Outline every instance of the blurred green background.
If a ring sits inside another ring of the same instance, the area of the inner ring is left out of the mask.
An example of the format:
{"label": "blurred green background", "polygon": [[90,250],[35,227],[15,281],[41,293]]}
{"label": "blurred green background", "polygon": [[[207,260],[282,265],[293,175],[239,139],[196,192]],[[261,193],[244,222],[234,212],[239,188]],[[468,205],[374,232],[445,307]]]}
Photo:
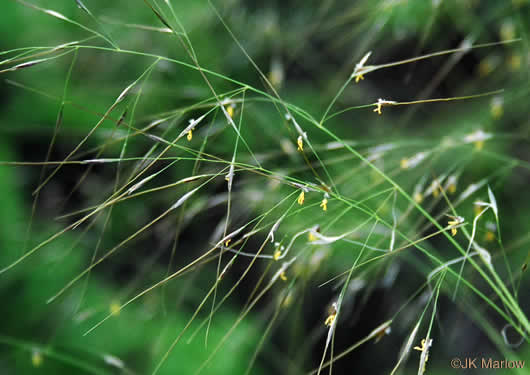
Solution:
{"label": "blurred green background", "polygon": [[[320,119],[363,55],[372,51],[367,64],[382,64],[469,45],[504,42],[373,71],[357,84],[350,82],[335,103],[324,126],[367,158],[411,195],[419,184],[428,186],[435,177],[458,176],[457,195],[471,184],[482,184],[474,196],[458,205],[458,213],[472,222],[475,200],[488,200],[486,185],[492,187],[499,207],[502,241],[498,243],[491,212],[477,226],[477,240],[490,251],[500,275],[527,315],[530,308],[529,280],[523,268],[528,261],[530,203],[528,199],[530,122],[528,117],[530,2],[523,0],[501,1],[466,0],[456,1],[397,0],[365,1],[217,1],[189,0],[144,2],[90,0],[86,1],[4,1],[0,18],[0,200],[0,268],[31,252],[23,261],[1,274],[0,372],[4,374],[42,373],[151,374],[216,281],[217,259],[198,265],[118,311],[120,305],[200,256],[226,233],[263,216],[263,225],[241,251],[255,253],[283,212],[290,212],[275,236],[285,246],[297,232],[316,224],[336,236],[367,220],[365,215],[335,198],[326,213],[319,207],[322,189],[307,194],[305,207],[290,209],[299,192],[270,176],[284,176],[320,187],[332,176],[342,197],[363,203],[390,223],[397,210],[404,215],[399,227],[413,239],[434,233],[431,225],[401,197],[383,195],[391,186],[343,147],[333,148],[334,139],[306,119]],[[271,289],[242,320],[238,320],[256,290],[264,287],[277,268],[274,260],[259,260],[236,290],[213,316],[205,345],[205,327],[211,308],[211,297],[159,369],[161,374],[193,374],[223,344],[202,372],[210,374],[243,374],[248,368],[251,374],[304,374],[318,367],[325,346],[327,308],[341,289],[338,282],[320,285],[353,266],[352,243],[343,242],[305,250],[286,283]],[[335,373],[390,373],[428,298],[428,289],[419,289],[436,265],[416,250],[356,270],[334,346],[335,355],[353,344],[398,312],[390,334],[375,345],[370,341],[332,366]],[[435,339],[427,370],[431,374],[450,374],[450,359],[456,356],[505,358],[502,347],[524,359],[530,358],[528,339],[514,349],[502,342],[500,332],[507,322],[463,285],[453,301],[454,279],[442,288],[432,335]],[[161,214],[204,179],[139,196],[108,207],[73,229],[68,227],[84,214],[66,215],[101,204],[141,168],[145,155],[157,156],[165,146],[146,134],[173,141],[193,118],[209,114],[188,143],[183,137],[143,177],[160,172],[141,189],[157,188],[196,174],[219,173],[180,208],[156,221],[91,270],[51,303],[46,302],[99,258]],[[303,127],[316,153],[296,153],[297,132],[284,117],[283,107],[253,64],[258,66]],[[502,89],[503,93],[467,100],[384,107],[382,116],[372,113],[378,98],[402,102],[480,94]],[[260,165],[271,174],[239,169],[231,194],[215,160],[228,164],[235,154],[243,165]],[[391,234],[372,221],[353,239],[379,248],[387,245]],[[459,255],[443,236],[437,236],[421,243],[445,262]],[[236,262],[217,290],[217,303],[235,285],[251,258]],[[221,99],[231,98],[240,139],[218,110],[209,83]],[[426,197],[421,206],[446,225],[447,205],[443,197]],[[108,159],[106,163],[64,164],[37,194],[32,194],[58,164],[43,166],[42,162],[66,160]],[[496,296],[471,268],[464,276],[497,303]],[[422,150],[430,155],[417,169],[399,167]],[[464,140],[479,129],[492,136],[482,146]],[[417,372],[418,352],[413,352],[402,373]],[[137,80],[127,97],[112,107],[124,89]],[[195,69],[191,48],[209,81]],[[157,11],[178,33],[172,34],[156,15]],[[111,318],[85,336],[85,332],[113,312]],[[237,321],[237,327],[225,342],[221,340]],[[286,295],[294,296],[290,306],[282,307]],[[19,64],[39,62],[27,68]]]}

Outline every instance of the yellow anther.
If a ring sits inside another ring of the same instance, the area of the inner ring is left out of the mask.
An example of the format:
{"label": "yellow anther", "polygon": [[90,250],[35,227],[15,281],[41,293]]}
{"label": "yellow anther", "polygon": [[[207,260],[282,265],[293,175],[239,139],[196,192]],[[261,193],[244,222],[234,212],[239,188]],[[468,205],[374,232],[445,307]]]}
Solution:
{"label": "yellow anther", "polygon": [[421,203],[423,200],[423,195],[421,193],[417,192],[415,193],[413,198],[416,203]]}
{"label": "yellow anther", "polygon": [[441,189],[441,187],[437,180],[434,180],[432,183],[431,188],[432,186],[432,193],[434,198],[436,198],[439,196]]}
{"label": "yellow anther", "polygon": [[478,72],[479,76],[483,77],[489,75],[494,69],[493,65],[487,60],[485,59],[481,61],[478,67]]}
{"label": "yellow anther", "polygon": [[305,193],[303,190],[299,195],[297,201],[299,205],[303,205],[305,198]]}
{"label": "yellow anther", "polygon": [[225,246],[228,247],[229,243],[230,245],[231,239],[230,238],[225,241]]}
{"label": "yellow anther", "polygon": [[448,191],[450,194],[454,194],[456,191],[456,185],[452,183],[452,185],[451,183],[448,187]]}
{"label": "yellow anther", "polygon": [[455,236],[457,233],[457,228],[453,227],[459,223],[456,221],[450,221],[449,220],[448,225],[452,226],[451,228],[451,232],[452,236]]}
{"label": "yellow anther", "polygon": [[490,231],[488,231],[487,233],[486,231],[485,237],[484,237],[487,242],[493,242],[495,239],[496,238],[494,233]]}
{"label": "yellow anther", "polygon": [[298,151],[302,152],[303,150],[303,137],[300,135],[297,139],[297,151]]}
{"label": "yellow anther", "polygon": [[447,215],[452,219],[448,221],[449,228],[450,226],[452,236],[455,236],[457,233],[457,226],[458,226],[463,223],[464,223],[464,218],[459,216],[455,216]]}
{"label": "yellow anther", "polygon": [[[422,352],[426,352],[425,357],[425,362],[423,363],[423,367],[421,373],[423,374],[425,371],[425,366],[428,360],[429,356],[427,352],[429,348],[430,344],[430,342],[428,346],[425,339],[422,339],[421,343],[421,347],[417,346],[416,346],[412,349],[417,350]],[[431,339],[430,341],[432,341]]]}
{"label": "yellow anther", "polygon": [[381,109],[383,105],[397,105],[398,103],[394,101],[387,100],[380,98],[379,98],[376,104],[375,103],[376,107],[373,111],[373,112],[377,112],[380,116],[381,114]]}
{"label": "yellow anther", "polygon": [[329,315],[326,320],[325,323],[326,326],[331,326],[334,322],[336,318],[336,312],[335,314]]}
{"label": "yellow anther", "polygon": [[43,358],[41,353],[39,350],[35,350],[32,352],[31,361],[33,366],[36,367],[40,367],[43,361]]}
{"label": "yellow anther", "polygon": [[115,315],[115,316],[120,314],[120,310],[121,310],[120,304],[116,302],[112,302],[109,307],[109,308],[111,315]]}
{"label": "yellow anther", "polygon": [[323,211],[327,211],[327,206],[328,200],[325,198],[324,198],[321,203],[320,206],[323,210]]}
{"label": "yellow anther", "polygon": [[400,165],[401,169],[408,169],[409,165],[409,160],[407,158],[403,158],[402,160],[401,158]]}
{"label": "yellow anther", "polygon": [[386,324],[382,325],[378,331],[374,333],[375,337],[375,343],[378,343],[385,335],[389,335],[391,333],[391,329],[389,321],[388,324]]}
{"label": "yellow anther", "polygon": [[367,61],[371,54],[371,50],[370,52],[366,53],[360,61],[356,65],[353,74],[355,77],[355,81],[357,84],[360,80],[364,80],[364,77],[362,73],[365,69],[364,65]]}
{"label": "yellow anther", "polygon": [[330,308],[328,317],[326,319],[324,324],[329,327],[331,327],[335,321],[337,314],[337,305],[335,301]]}
{"label": "yellow anther", "polygon": [[226,110],[229,116],[232,118],[234,113],[234,109],[232,105],[230,105],[226,107]]}
{"label": "yellow anther", "polygon": [[454,236],[457,234],[457,230],[456,226],[462,223],[462,220],[458,219],[460,218],[455,218],[452,220],[448,221],[448,225],[450,226],[452,236]]}
{"label": "yellow anther", "polygon": [[422,339],[421,343],[421,347],[417,346],[416,346],[412,349],[416,350],[424,352],[427,348],[426,347],[426,340],[424,339]]}
{"label": "yellow anther", "polygon": [[193,137],[192,132],[192,130],[190,129],[187,134],[187,140],[190,141],[192,140],[192,135]]}
{"label": "yellow anther", "polygon": [[277,261],[279,260],[281,255],[281,251],[279,250],[275,250],[274,255],[273,253],[273,258],[276,262]]}
{"label": "yellow anther", "polygon": [[490,107],[490,111],[491,115],[494,119],[499,119],[503,114],[503,98],[501,97],[494,97],[491,101]]}
{"label": "yellow anther", "polygon": [[308,240],[312,242],[313,241],[317,240],[317,238],[311,230],[308,235]]}
{"label": "yellow anther", "polygon": [[479,151],[483,149],[484,143],[485,142],[481,140],[479,141],[474,142],[475,148],[475,150]]}
{"label": "yellow anther", "polygon": [[280,276],[281,280],[286,281],[287,279],[287,277],[284,270],[283,272],[281,272]]}

